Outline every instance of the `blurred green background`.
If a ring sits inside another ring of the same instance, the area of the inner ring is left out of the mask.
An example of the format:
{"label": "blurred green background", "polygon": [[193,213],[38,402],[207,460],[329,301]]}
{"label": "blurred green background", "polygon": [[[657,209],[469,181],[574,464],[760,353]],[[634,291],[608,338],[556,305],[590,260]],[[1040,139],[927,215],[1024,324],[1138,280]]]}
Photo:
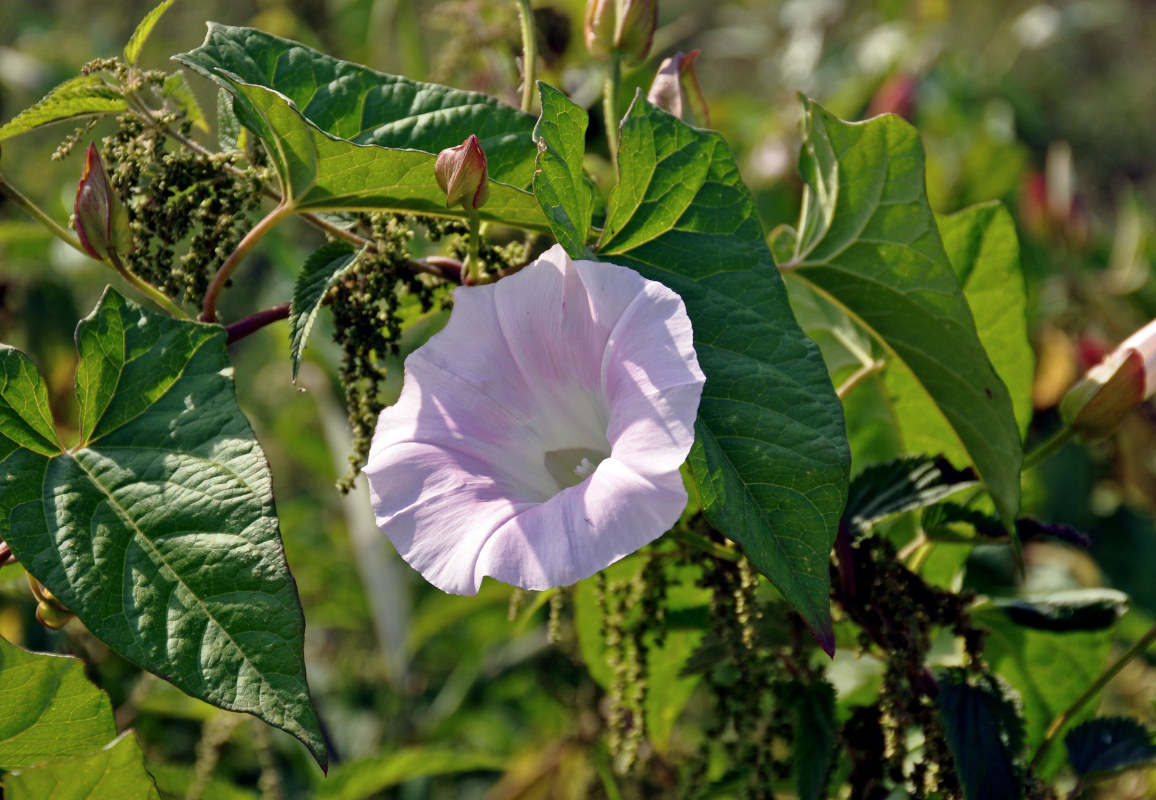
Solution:
{"label": "blurred green background", "polygon": [[[1055,430],[1055,402],[1075,377],[1113,344],[1156,315],[1156,287],[1151,279],[1156,181],[1156,3],[1146,0],[1039,3],[947,0],[711,2],[660,0],[660,26],[649,61],[627,73],[624,100],[648,86],[660,60],[678,50],[702,49],[696,69],[716,128],[730,141],[768,229],[795,220],[802,186],[793,168],[799,145],[797,91],[813,97],[846,120],[899,112],[920,129],[928,154],[928,188],[934,210],[946,213],[990,198],[1002,200],[1017,217],[1030,302],[1030,332],[1039,359],[1032,438]],[[332,489],[350,447],[324,315],[298,388],[292,384],[284,323],[233,346],[240,398],[270,459],[285,545],[306,609],[309,676],[317,705],[341,762],[365,761],[364,771],[329,790],[348,797],[613,797],[599,689],[582,664],[568,608],[560,610],[561,641],[548,641],[547,597],[521,597],[490,582],[477,598],[448,597],[430,588],[401,562],[374,526],[363,484],[346,499]],[[379,0],[176,0],[145,47],[144,66],[172,69],[168,56],[199,45],[206,20],[258,27],[380,70],[492,93],[516,104],[520,42],[514,2]],[[0,635],[26,647],[82,654],[118,709],[118,722],[137,729],[159,782],[172,796],[233,797],[313,796],[319,772],[295,740],[187,699],[120,660],[81,631],[48,632],[34,623],[32,599],[18,567],[0,571]],[[1128,419],[1120,436],[1091,448],[1073,446],[1026,478],[1029,513],[1075,525],[1093,535],[1090,555],[1050,545],[1028,550],[1027,587],[1110,584],[1132,594],[1134,605],[1121,630],[1125,640],[1156,618],[1156,546],[1151,515],[1156,493],[1156,415],[1149,406]],[[65,431],[72,414],[73,329],[115,275],[50,238],[41,228],[0,199],[0,340],[29,351],[48,380],[58,420]],[[0,121],[8,120],[93,58],[116,55],[152,2],[0,1]],[[602,73],[581,46],[582,1],[535,2],[545,79],[592,109],[589,168],[607,185],[598,96]],[[3,142],[0,172],[62,222],[67,220],[81,166],[80,148],[58,162],[50,156],[71,125]],[[286,300],[304,256],[323,240],[318,232],[293,223],[277,230],[241,268],[246,290],[225,298],[226,319]],[[1141,662],[1118,678],[1108,705],[1152,719],[1156,671]],[[660,796],[675,784],[653,769],[625,795]],[[1153,796],[1142,772],[1112,784],[1112,796]],[[674,751],[693,752],[695,702]],[[205,81],[190,78],[211,119],[216,97]],[[1001,581],[976,565],[970,580],[991,590]],[[412,329],[402,345],[414,347],[429,325]],[[387,390],[400,388],[400,359]],[[109,132],[104,121],[85,138]]]}

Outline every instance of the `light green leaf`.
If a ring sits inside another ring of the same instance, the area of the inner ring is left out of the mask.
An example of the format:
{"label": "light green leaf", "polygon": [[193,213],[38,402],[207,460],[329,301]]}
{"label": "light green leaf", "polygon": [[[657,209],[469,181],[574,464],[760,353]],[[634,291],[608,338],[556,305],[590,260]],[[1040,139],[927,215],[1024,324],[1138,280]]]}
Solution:
{"label": "light green leaf", "polygon": [[39,454],[49,456],[59,453],[62,449],[57,436],[45,385],[32,362],[16,349],[0,344],[0,460],[20,448],[26,448]]}
{"label": "light green leaf", "polygon": [[538,82],[543,112],[533,135],[538,145],[537,169],[533,182],[534,193],[554,235],[572,258],[594,258],[586,244],[594,208],[594,190],[582,170],[588,115],[584,109],[571,101],[562,93],[543,82]]}
{"label": "light green leaf", "polygon": [[320,800],[360,800],[377,795],[388,787],[426,776],[480,771],[497,772],[504,769],[507,760],[499,756],[476,753],[464,753],[442,748],[426,748],[414,747],[341,765],[322,783],[317,785],[313,796]]}
{"label": "light green leaf", "polygon": [[[225,75],[234,76],[236,82],[255,85],[277,92],[290,101],[306,119],[330,135],[362,145],[371,144],[387,148],[420,150],[434,155],[446,148],[459,145],[472,134],[477,135],[487,157],[489,175],[493,180],[527,189],[533,176],[536,152],[531,136],[536,118],[481,93],[464,91],[385,74],[329,56],[298,43],[249,28],[233,27],[209,23],[207,37],[201,47],[173,58],[233,92],[233,83]],[[236,110],[242,122],[258,131],[261,122],[243,97]]]}
{"label": "light green leaf", "polygon": [[183,72],[178,71],[168,75],[165,79],[162,88],[163,96],[172,101],[185,112],[191,122],[198,128],[207,133],[209,129],[205,115],[185,77]]}
{"label": "light green leaf", "polygon": [[0,128],[0,141],[49,124],[85,116],[116,113],[126,110],[127,104],[118,90],[106,83],[99,73],[83,75],[72,78],[57,86],[33,106],[23,111]]}
{"label": "light green leaf", "polygon": [[326,294],[335,284],[342,274],[357,258],[357,253],[349,244],[334,241],[326,244],[313,252],[307,259],[295,282],[289,318],[290,340],[293,376],[295,382],[309,336]]}
{"label": "light green leaf", "polygon": [[53,761],[5,775],[3,783],[6,800],[97,800],[160,800],[160,795],[152,778],[145,769],[143,752],[132,731],[126,731],[119,739],[101,750],[64,761]]}
{"label": "light green leaf", "polygon": [[[436,156],[425,152],[358,144],[326,134],[302,116],[286,97],[261,86],[230,82],[237,96],[246,99],[252,112],[261,120],[255,132],[270,145],[271,154],[287,197],[297,211],[378,210],[466,218],[462,206],[446,207],[446,195],[437,184],[434,169]],[[533,193],[491,180],[488,202],[479,211],[480,219],[546,231],[547,225]]]}
{"label": "light green leaf", "polygon": [[682,296],[693,325],[696,354],[707,377],[689,463],[708,521],[738,544],[797,610],[825,648],[833,648],[829,603],[829,555],[847,492],[849,457],[841,410],[817,347],[801,331],[792,314],[781,279],[768,251],[750,192],[741,181],[727,142],[716,133],[693,128],[637,97],[621,126],[619,183],[612,195],[598,257],[637,269],[648,278],[663,282]]}
{"label": "light green leaf", "polygon": [[143,18],[134,31],[124,49],[125,60],[130,66],[135,65],[141,50],[158,21],[174,0],[165,0],[155,7]]}
{"label": "light green leaf", "polygon": [[[1019,507],[1019,474],[1023,450],[1011,398],[984,351],[970,308],[947,255],[926,198],[923,148],[915,129],[898,117],[885,115],[863,123],[847,124],[812,102],[804,99],[804,144],[799,166],[807,185],[798,233],[784,229],[775,243],[776,252],[791,252],[780,267],[844,310],[879,341],[897,363],[909,370],[947,423],[949,434],[966,452],[989,491],[1006,526],[1013,522]],[[942,442],[936,453],[950,448],[951,442]]]}
{"label": "light green leaf", "polygon": [[[226,709],[251,713],[303,740],[323,766],[327,757],[305,681],[302,612],[281,546],[267,462],[236,400],[222,327],[172,319],[147,312],[108,289],[93,314],[78,324],[76,339],[80,358],[76,379],[82,441],[74,448],[49,455],[14,441],[0,455],[0,533],[20,562],[100,639],[138,665],[165,678],[189,694]],[[0,394],[0,419],[21,418],[26,427],[5,426],[33,445],[43,443],[29,434],[41,424],[24,416],[30,406],[16,406]],[[3,375],[34,375],[26,355],[5,347],[0,352]]]}
{"label": "light green leaf", "polygon": [[9,770],[93,752],[116,738],[117,731],[109,698],[85,679],[83,662],[73,657],[29,653],[0,638],[0,707],[5,711],[0,717],[0,769]]}

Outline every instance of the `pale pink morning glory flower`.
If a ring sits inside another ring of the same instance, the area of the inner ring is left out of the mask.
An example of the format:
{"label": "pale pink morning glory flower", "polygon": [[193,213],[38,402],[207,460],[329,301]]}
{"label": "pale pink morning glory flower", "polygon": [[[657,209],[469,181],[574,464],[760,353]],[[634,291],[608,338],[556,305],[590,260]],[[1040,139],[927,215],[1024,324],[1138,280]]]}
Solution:
{"label": "pale pink morning glory flower", "polygon": [[475,595],[484,576],[534,590],[571,584],[596,572],[657,538],[677,521],[688,499],[678,470],[692,446],[697,410],[705,378],[694,354],[691,325],[680,296],[661,284],[646,280],[635,271],[607,263],[571,260],[558,245],[521,271],[494,284],[455,289],[453,314],[445,328],[407,358],[401,399],[380,415],[366,469],[377,522],[405,560],[431,583],[448,592]]}

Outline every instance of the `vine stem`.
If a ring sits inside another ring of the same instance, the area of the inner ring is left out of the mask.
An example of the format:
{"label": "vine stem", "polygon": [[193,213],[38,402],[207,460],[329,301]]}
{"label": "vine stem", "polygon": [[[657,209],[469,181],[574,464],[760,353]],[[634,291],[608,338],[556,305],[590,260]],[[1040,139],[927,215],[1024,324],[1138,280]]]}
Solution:
{"label": "vine stem", "polygon": [[138,291],[174,317],[180,319],[188,319],[191,317],[164,293],[128,270],[122,263],[116,253],[110,251],[106,260],[121,277]]}
{"label": "vine stem", "polygon": [[1025,455],[1022,470],[1026,470],[1041,463],[1056,453],[1074,437],[1075,431],[1070,426],[1066,426],[1050,438]]}
{"label": "vine stem", "polygon": [[293,205],[283,199],[276,207],[250,230],[222,265],[213,278],[206,292],[200,320],[211,323],[216,321],[216,306],[218,298],[225,285],[241,261],[254,245],[284,218],[293,213]]}
{"label": "vine stem", "polygon": [[227,344],[230,345],[239,340],[272,323],[290,317],[291,303],[285,302],[255,313],[227,326]]}
{"label": "vine stem", "polygon": [[91,257],[76,238],[32,201],[21,193],[0,174],[0,194],[3,194],[56,237],[87,257]]}
{"label": "vine stem", "polygon": [[518,0],[518,4],[523,44],[523,79],[521,103],[522,110],[528,112],[532,109],[534,81],[536,66],[536,41],[533,16],[530,0]]}
{"label": "vine stem", "polygon": [[619,92],[621,81],[621,57],[617,50],[611,50],[603,92],[603,111],[608,145],[612,164],[617,168],[618,140],[618,132],[619,122],[617,114]]}
{"label": "vine stem", "polygon": [[476,209],[467,207],[469,226],[469,252],[462,276],[462,283],[466,285],[475,285],[479,282],[480,272],[480,258],[479,254],[481,233],[480,232],[480,219]]}
{"label": "vine stem", "polygon": [[1030,767],[1033,771],[1037,768],[1065,725],[1121,671],[1124,667],[1156,641],[1156,626],[1153,626],[1129,648],[1109,667],[1066,709],[1053,719],[1046,731],[1044,738],[1032,759]]}

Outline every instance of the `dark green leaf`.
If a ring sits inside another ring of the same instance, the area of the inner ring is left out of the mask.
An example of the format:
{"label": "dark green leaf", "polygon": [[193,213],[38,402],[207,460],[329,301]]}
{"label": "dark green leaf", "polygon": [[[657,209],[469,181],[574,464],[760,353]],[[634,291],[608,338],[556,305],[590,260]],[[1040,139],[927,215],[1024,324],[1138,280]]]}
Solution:
{"label": "dark green leaf", "polygon": [[594,191],[583,171],[583,162],[588,115],[584,109],[571,101],[562,93],[543,82],[538,82],[543,112],[533,135],[538,145],[537,169],[533,182],[534,193],[555,237],[572,258],[593,258],[586,244],[593,212]]}
{"label": "dark green leaf", "polygon": [[1124,717],[1092,719],[1073,728],[1064,739],[1069,761],[1080,778],[1104,776],[1156,762],[1156,748],[1147,729],[1137,720]]}
{"label": "dark green leaf", "polygon": [[814,684],[790,683],[783,695],[786,707],[791,716],[794,746],[792,769],[794,773],[799,800],[820,800],[827,797],[826,786],[834,760],[838,739],[835,715],[835,689],[829,682],[823,681]]}
{"label": "dark green leaf", "polygon": [[[985,656],[993,671],[1007,680],[1021,694],[1028,749],[1034,750],[1038,747],[1053,719],[1068,708],[1096,680],[1107,662],[1114,637],[1114,630],[1056,632],[1018,625],[1001,609],[989,604],[972,612],[975,624],[990,631],[985,644]],[[1035,772],[1046,780],[1063,764],[1062,754],[1054,747]],[[1078,722],[1094,713],[1092,703],[1074,722]]]}
{"label": "dark green leaf", "polygon": [[1106,588],[1090,588],[1060,591],[1037,597],[1025,597],[993,601],[1015,623],[1022,626],[1057,632],[1080,631],[1099,631],[1111,628],[1128,609],[1128,596],[1121,592]]}
{"label": "dark green leaf", "polygon": [[5,711],[0,717],[0,769],[11,770],[51,760],[58,760],[95,751],[111,742],[117,735],[111,704],[107,696],[86,680],[83,662],[71,657],[29,653],[0,638],[0,707]]}
{"label": "dark green leaf", "polygon": [[844,310],[873,335],[896,360],[908,369],[946,421],[951,437],[959,442],[989,490],[1002,520],[1010,526],[1019,508],[1021,441],[1009,393],[987,358],[962,289],[946,253],[925,194],[923,148],[916,131],[899,117],[887,115],[859,124],[846,124],[812,102],[804,100],[804,145],[799,167],[807,185],[798,233],[782,231],[775,252],[791,252],[782,268]]}
{"label": "dark green leaf", "polygon": [[849,458],[841,410],[817,347],[802,333],[792,314],[781,279],[768,251],[750,192],[741,181],[728,145],[717,133],[693,128],[638,97],[622,123],[618,185],[612,195],[598,257],[638,269],[644,276],[664,283],[683,297],[693,325],[696,354],[707,377],[689,463],[709,522],[743,547],[746,554],[801,614],[824,648],[833,648],[829,602],[829,555],[846,495]]}
{"label": "dark green leaf", "polygon": [[101,750],[67,760],[49,762],[8,774],[4,778],[3,785],[5,800],[106,800],[160,800],[160,795],[152,778],[145,769],[143,752],[132,731],[126,731],[119,739]]}
{"label": "dark green leaf", "polygon": [[[302,614],[280,541],[267,462],[236,400],[221,326],[179,321],[144,311],[109,289],[93,313],[78,325],[76,339],[80,358],[76,379],[82,441],[74,448],[49,454],[28,447],[43,443],[29,433],[42,425],[24,415],[39,405],[13,406],[7,393],[0,397],[0,420],[22,419],[25,427],[5,425],[21,439],[0,452],[0,534],[23,565],[84,622],[92,633],[135,663],[165,678],[191,695],[227,709],[251,713],[301,739],[324,766],[326,754],[305,681]],[[34,376],[27,357],[10,347],[0,350],[4,375]]]}
{"label": "dark green leaf", "polygon": [[493,755],[463,753],[441,748],[409,748],[384,755],[344,764],[336,769],[324,782],[317,785],[313,796],[321,800],[356,800],[377,795],[389,787],[427,776],[468,772],[498,772],[504,769],[507,759]]}
{"label": "dark green leaf", "polygon": [[[446,207],[446,196],[437,183],[434,171],[436,156],[425,152],[358,144],[328,135],[303,117],[285,96],[259,86],[230,82],[237,97],[245,98],[261,123],[254,129],[270,146],[270,151],[288,200],[297,211],[380,210],[465,218],[462,206]],[[488,202],[478,211],[481,219],[546,231],[547,225],[533,193],[491,180]]]}
{"label": "dark green leaf", "polygon": [[939,673],[940,686],[936,700],[948,745],[967,800],[1017,800],[1023,797],[1023,777],[1016,763],[1023,751],[1023,723],[1020,719],[1016,705],[1008,690],[992,675],[974,676],[958,668],[950,668]]}
{"label": "dark green leaf", "polygon": [[976,481],[973,470],[956,470],[945,459],[926,456],[916,456],[869,467],[861,472],[850,484],[845,515],[856,529],[863,533],[867,532],[873,524],[889,516],[933,505],[949,495],[975,485]]}
{"label": "dark green leaf", "polygon": [[[223,76],[228,72],[240,82],[273,90],[288,99],[303,116],[326,133],[359,144],[372,144],[387,148],[414,149],[434,154],[465,141],[470,134],[477,135],[487,156],[489,176],[494,180],[527,189],[533,176],[536,151],[531,136],[536,118],[486,95],[379,73],[356,64],[339,60],[298,43],[256,30],[210,23],[206,40],[199,48],[173,58],[234,92],[234,83]],[[243,97],[236,110],[242,121],[257,130],[260,123],[256,112]]]}
{"label": "dark green leaf", "polygon": [[289,318],[290,340],[293,376],[295,382],[308,339],[317,315],[327,292],[332,288],[343,272],[358,257],[351,245],[335,241],[326,244],[313,252],[307,259],[295,282]]}
{"label": "dark green leaf", "polygon": [[148,37],[163,14],[173,2],[173,0],[165,0],[155,7],[141,20],[124,49],[125,60],[130,66],[135,64]]}
{"label": "dark green leaf", "polygon": [[121,112],[127,108],[125,100],[117,89],[107,84],[99,73],[74,77],[57,86],[33,106],[22,112],[0,128],[0,141],[45,125],[84,116],[99,115]]}

